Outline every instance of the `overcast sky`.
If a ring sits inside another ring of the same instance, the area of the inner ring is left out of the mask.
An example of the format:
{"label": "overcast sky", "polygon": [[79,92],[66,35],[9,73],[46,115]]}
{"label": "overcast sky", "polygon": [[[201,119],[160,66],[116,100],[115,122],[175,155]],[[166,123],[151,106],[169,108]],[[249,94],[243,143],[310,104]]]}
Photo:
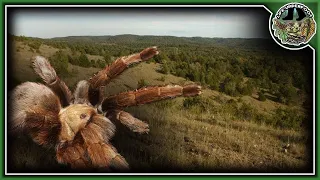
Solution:
{"label": "overcast sky", "polygon": [[261,23],[261,18],[256,11],[239,11],[209,10],[201,11],[201,9],[184,11],[184,10],[177,11],[173,9],[169,10],[145,10],[147,11],[133,10],[88,10],[84,9],[81,11],[59,11],[50,9],[48,10],[38,10],[34,11],[30,10],[24,10],[14,11],[10,20],[13,27],[8,31],[15,35],[21,35],[35,37],[46,38],[72,36],[85,36],[130,34],[143,35],[166,35],[191,37],[196,36],[205,37],[242,38],[258,38],[263,37],[258,28]]}

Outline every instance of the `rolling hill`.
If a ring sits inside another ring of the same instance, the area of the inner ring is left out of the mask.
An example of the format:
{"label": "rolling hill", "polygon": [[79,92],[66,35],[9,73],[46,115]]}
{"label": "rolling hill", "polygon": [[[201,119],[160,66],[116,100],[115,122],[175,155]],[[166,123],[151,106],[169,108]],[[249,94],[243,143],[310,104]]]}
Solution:
{"label": "rolling hill", "polygon": [[[257,92],[239,97],[234,97],[205,87],[203,94],[198,98],[178,98],[135,107],[128,107],[126,110],[138,118],[149,123],[150,127],[150,134],[138,135],[118,126],[117,132],[112,142],[118,150],[127,160],[133,172],[305,172],[310,165],[309,139],[308,134],[304,129],[283,129],[268,125],[263,121],[272,120],[275,116],[275,110],[279,108],[288,108],[289,106],[269,99],[259,102]],[[237,39],[233,40],[227,39],[164,37],[121,35],[123,36],[75,37],[55,38],[51,40],[72,42],[85,41],[95,43],[110,43],[125,44],[137,41],[141,44],[155,42],[160,45],[165,44],[176,45],[177,41],[197,45],[218,45],[230,48],[241,46],[247,48],[257,47],[262,40],[249,40]],[[139,80],[143,79],[147,85],[180,84],[181,85],[191,83],[190,80],[170,74],[159,73],[160,63],[151,62],[135,65],[126,71],[106,86],[106,96],[137,88]],[[33,171],[49,172],[55,168],[60,171],[68,171],[62,166],[55,163],[53,151],[45,151],[24,137],[17,137],[15,143],[10,145],[10,149],[27,149],[11,152],[11,170],[22,171],[26,169]],[[60,49],[42,43],[38,51],[32,50],[26,41],[13,41],[12,46],[12,55],[10,59],[12,68],[11,89],[24,81],[40,81],[33,71],[31,65],[31,57],[35,55],[50,57]],[[69,75],[63,76],[63,80],[73,89],[78,80],[87,79],[100,68],[90,67],[86,68],[68,63],[68,69]],[[303,111],[301,106],[293,107],[297,111]],[[72,53],[67,47],[64,51]],[[289,144],[291,148],[283,148]]]}

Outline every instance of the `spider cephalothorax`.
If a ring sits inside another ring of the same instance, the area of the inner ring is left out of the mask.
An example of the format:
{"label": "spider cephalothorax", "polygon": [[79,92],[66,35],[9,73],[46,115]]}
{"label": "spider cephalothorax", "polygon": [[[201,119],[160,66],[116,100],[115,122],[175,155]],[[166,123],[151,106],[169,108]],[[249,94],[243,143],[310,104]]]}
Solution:
{"label": "spider cephalothorax", "polygon": [[201,87],[197,85],[190,85],[184,86],[174,85],[147,87],[133,91],[126,92],[108,97],[103,97],[103,87],[112,79],[124,71],[130,64],[148,60],[158,53],[157,48],[154,47],[146,49],[139,53],[119,58],[110,65],[106,67],[87,81],[85,80],[79,82],[73,94],[62,80],[58,77],[55,71],[44,57],[38,56],[34,58],[34,68],[36,73],[42,78],[46,85],[30,82],[23,83],[15,88],[11,95],[10,117],[9,122],[10,132],[15,133],[23,133],[28,135],[32,138],[34,142],[47,148],[55,148],[57,162],[69,165],[73,168],[77,169],[82,168],[88,169],[95,168],[103,168],[107,170],[126,170],[129,166],[126,161],[109,142],[115,132],[115,125],[108,119],[115,119],[133,131],[139,133],[147,133],[149,130],[148,124],[139,120],[128,113],[121,110],[121,108],[125,107],[138,105],[178,96],[193,96],[201,93]]}

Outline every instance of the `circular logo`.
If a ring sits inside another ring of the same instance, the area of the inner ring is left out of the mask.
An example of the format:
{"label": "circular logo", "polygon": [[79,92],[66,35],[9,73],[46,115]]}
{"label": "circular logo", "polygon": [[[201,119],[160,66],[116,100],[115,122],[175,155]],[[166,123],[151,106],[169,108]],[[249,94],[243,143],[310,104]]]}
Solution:
{"label": "circular logo", "polygon": [[303,4],[299,3],[288,3],[280,8],[277,12],[272,20],[272,26],[273,34],[280,42],[282,44],[291,48],[300,47],[308,43],[313,36],[316,32],[316,23],[314,19],[314,16],[312,12],[308,7]]}

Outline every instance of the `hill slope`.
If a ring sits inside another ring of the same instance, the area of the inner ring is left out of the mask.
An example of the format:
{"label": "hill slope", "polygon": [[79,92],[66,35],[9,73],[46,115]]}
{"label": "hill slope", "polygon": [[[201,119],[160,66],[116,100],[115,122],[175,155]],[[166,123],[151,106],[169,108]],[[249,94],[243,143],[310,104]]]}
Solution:
{"label": "hill slope", "polygon": [[[235,98],[209,89],[205,89],[199,100],[192,100],[186,106],[186,98],[180,98],[134,107],[125,108],[136,117],[150,124],[150,135],[137,135],[117,126],[117,132],[112,142],[122,155],[126,158],[134,172],[241,172],[246,171],[253,172],[300,172],[309,164],[307,145],[307,136],[304,131],[283,130],[250,121],[251,116],[263,114],[272,115],[271,111],[279,107],[287,106],[269,100],[262,102],[250,96],[244,96],[240,98]],[[139,79],[144,79],[149,85],[174,84],[186,84],[191,82],[184,78],[158,73],[159,64],[153,63],[142,63],[129,69],[111,82],[106,88],[106,95],[116,94],[123,91],[136,89]],[[40,81],[31,70],[31,57],[38,54],[49,57],[59,49],[44,45],[40,46],[39,52],[33,52],[28,46],[21,42],[14,42],[13,47],[13,77],[17,82],[32,81]],[[34,146],[34,143],[21,138],[19,147],[29,149],[29,151],[19,151],[14,153],[15,166],[19,168],[30,167],[45,167],[48,163],[54,164],[48,167],[61,167],[54,163],[53,155]],[[99,68],[85,68],[69,64],[70,76],[63,78],[70,87],[74,87],[75,83],[80,80],[89,78]],[[247,117],[240,118],[239,111],[248,104],[254,105],[243,111],[247,113]],[[291,148],[286,150],[282,147],[290,142]],[[50,161],[41,161],[38,157],[48,157]]]}

